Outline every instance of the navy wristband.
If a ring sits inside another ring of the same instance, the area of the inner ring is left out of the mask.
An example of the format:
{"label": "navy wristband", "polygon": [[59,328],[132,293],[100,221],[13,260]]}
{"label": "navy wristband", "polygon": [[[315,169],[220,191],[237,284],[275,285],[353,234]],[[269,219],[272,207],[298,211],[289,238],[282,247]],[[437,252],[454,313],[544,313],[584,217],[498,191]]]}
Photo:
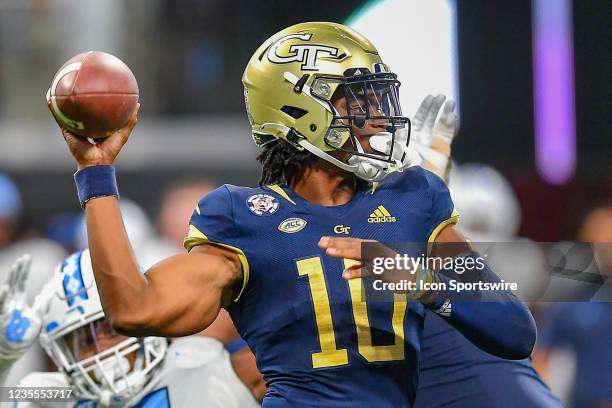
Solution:
{"label": "navy wristband", "polygon": [[247,347],[248,347],[248,345],[245,340],[244,340],[240,337],[238,337],[238,338],[224,345],[225,348],[228,352],[231,355]]}
{"label": "navy wristband", "polygon": [[109,165],[101,165],[95,166],[87,167],[78,171],[74,174],[78,197],[82,208],[85,208],[86,203],[90,200],[98,197],[111,196],[119,197],[114,167]]}

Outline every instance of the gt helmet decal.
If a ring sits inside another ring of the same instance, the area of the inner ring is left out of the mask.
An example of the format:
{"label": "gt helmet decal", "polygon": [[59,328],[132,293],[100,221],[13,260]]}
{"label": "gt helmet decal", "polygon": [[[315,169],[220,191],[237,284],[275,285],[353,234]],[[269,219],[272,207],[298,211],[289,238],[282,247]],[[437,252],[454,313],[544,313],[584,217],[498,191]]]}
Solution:
{"label": "gt helmet decal", "polygon": [[316,62],[319,52],[323,52],[333,57],[338,57],[338,48],[324,45],[310,44],[294,44],[289,47],[289,55],[285,56],[278,55],[278,49],[281,44],[291,39],[299,39],[305,41],[310,41],[312,34],[308,33],[303,34],[292,34],[282,37],[271,45],[267,52],[267,57],[270,62],[278,64],[284,64],[294,62],[302,62],[301,69],[307,71],[318,71],[319,67]]}

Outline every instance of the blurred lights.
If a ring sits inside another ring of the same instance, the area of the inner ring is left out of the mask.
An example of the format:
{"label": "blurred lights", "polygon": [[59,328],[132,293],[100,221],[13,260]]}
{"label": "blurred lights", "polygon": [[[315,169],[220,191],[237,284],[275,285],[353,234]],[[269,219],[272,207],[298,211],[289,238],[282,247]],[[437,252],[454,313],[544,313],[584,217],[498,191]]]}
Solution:
{"label": "blurred lights", "polygon": [[534,97],[535,149],[537,169],[543,179],[552,184],[561,185],[567,183],[573,176],[576,163],[575,117],[572,24],[572,0],[532,0]]}
{"label": "blurred lights", "polygon": [[384,62],[397,74],[402,85],[400,89],[400,98],[403,114],[412,116],[426,95],[442,93],[458,102],[457,48],[456,33],[456,0],[379,0],[368,3],[348,18],[346,23],[369,39],[380,52]]}

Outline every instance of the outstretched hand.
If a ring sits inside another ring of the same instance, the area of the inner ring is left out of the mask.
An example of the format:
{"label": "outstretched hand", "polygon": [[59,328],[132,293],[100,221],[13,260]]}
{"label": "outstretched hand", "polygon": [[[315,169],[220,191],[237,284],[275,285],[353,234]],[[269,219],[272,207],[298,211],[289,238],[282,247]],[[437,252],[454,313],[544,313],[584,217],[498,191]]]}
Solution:
{"label": "outstretched hand", "polygon": [[421,157],[422,162],[421,165],[444,179],[447,171],[451,152],[451,145],[456,133],[458,124],[458,116],[454,110],[456,103],[452,100],[446,100],[445,95],[438,95],[435,97],[431,95],[427,95],[419,107],[412,120],[412,125],[410,143],[409,147],[415,150]]}
{"label": "outstretched hand", "polygon": [[12,266],[7,281],[0,286],[0,358],[15,359],[27,351],[37,338],[41,328],[44,317],[48,310],[50,297],[41,295],[37,297],[32,307],[27,307],[27,294],[25,290],[25,283],[30,273],[31,261],[31,255],[22,255]]}
{"label": "outstretched hand", "polygon": [[[127,141],[133,129],[136,125],[138,121],[138,112],[141,104],[138,104],[128,123],[122,128],[101,139],[94,140],[75,135],[65,128],[56,120],[60,128],[66,142],[80,169],[91,166],[102,165],[112,165],[120,151]],[[49,103],[47,108],[52,111]]]}
{"label": "outstretched hand", "polygon": [[[440,94],[436,96],[427,95],[422,102],[417,111],[412,119],[412,140],[417,142],[425,146],[433,147],[438,142],[445,142],[448,146],[454,137],[456,131],[458,119],[457,115],[454,111],[456,103],[452,100],[447,100],[445,95]],[[442,114],[439,113],[442,108]]]}

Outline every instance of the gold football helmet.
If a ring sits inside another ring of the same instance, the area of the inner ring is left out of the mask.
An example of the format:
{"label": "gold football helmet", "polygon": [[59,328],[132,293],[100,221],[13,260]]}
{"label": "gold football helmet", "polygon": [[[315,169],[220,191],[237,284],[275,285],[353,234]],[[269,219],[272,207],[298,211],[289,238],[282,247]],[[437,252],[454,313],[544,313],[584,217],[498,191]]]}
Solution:
{"label": "gold football helmet", "polygon": [[[281,138],[300,150],[305,149],[325,160],[368,181],[379,181],[389,172],[397,161],[398,150],[393,154],[395,133],[401,128],[403,146],[407,146],[410,123],[408,118],[402,116],[399,101],[398,89],[400,84],[396,77],[382,61],[375,47],[364,36],[341,24],[326,22],[311,22],[298,24],[285,29],[272,36],[259,47],[250,59],[243,76],[245,102],[254,141],[260,147]],[[352,130],[353,126],[362,128],[370,119],[385,123],[386,131],[375,135],[370,139],[374,152],[365,152]],[[347,113],[342,115],[335,109],[333,103],[338,98],[345,98]],[[330,155],[331,151],[343,151],[351,154],[346,163]]]}

